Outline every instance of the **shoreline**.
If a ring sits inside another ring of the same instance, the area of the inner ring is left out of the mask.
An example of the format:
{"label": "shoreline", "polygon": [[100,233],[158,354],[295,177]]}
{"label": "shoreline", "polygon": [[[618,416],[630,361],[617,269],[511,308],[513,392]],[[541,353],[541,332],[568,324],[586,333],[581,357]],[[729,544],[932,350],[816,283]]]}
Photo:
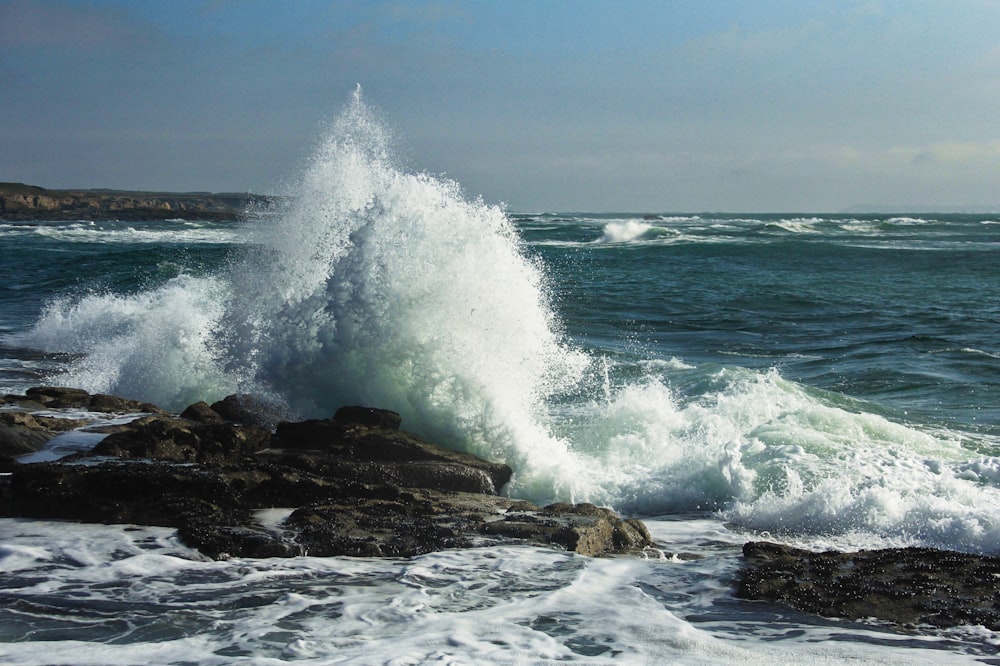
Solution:
{"label": "shoreline", "polygon": [[198,192],[176,193],[96,189],[88,190],[57,190],[19,183],[0,183],[0,221],[60,221],[84,219],[97,221],[120,220],[124,221],[161,220],[182,217],[213,221],[229,221],[239,219],[247,207],[268,205],[273,197],[246,193],[218,193]]}

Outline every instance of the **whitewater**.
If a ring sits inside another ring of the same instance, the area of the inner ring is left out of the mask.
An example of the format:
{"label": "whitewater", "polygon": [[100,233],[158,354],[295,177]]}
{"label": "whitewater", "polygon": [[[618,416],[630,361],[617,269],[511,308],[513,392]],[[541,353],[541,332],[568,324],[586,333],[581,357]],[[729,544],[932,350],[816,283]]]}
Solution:
{"label": "whitewater", "polygon": [[600,561],[529,547],[449,552],[395,561],[344,558],[205,562],[164,529],[0,520],[4,607],[0,614],[0,656],[12,663],[524,663],[572,660],[588,663],[767,661],[780,663],[965,661],[994,653],[1000,637],[977,626],[905,636],[874,625],[823,620],[732,597],[742,542],[761,537],[814,549],[922,545],[988,554],[1000,554],[1000,357],[994,334],[1000,321],[1000,237],[995,216],[845,216],[676,214],[515,213],[467,195],[457,182],[411,169],[396,154],[392,134],[358,92],[327,130],[312,158],[267,207],[247,211],[240,225],[201,221],[0,223],[4,264],[11,275],[0,316],[0,388],[10,392],[49,382],[145,400],[173,409],[243,391],[263,398],[277,417],[326,417],[343,404],[369,404],[400,412],[404,428],[451,447],[510,464],[516,472],[505,493],[538,501],[588,501],[644,518],[664,551]]}

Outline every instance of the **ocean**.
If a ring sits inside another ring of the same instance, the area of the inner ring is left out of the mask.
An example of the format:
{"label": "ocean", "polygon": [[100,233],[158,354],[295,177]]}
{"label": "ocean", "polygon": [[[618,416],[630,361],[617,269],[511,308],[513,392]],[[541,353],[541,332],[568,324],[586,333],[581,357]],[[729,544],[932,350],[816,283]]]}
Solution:
{"label": "ocean", "polygon": [[171,409],[251,391],[295,417],[328,416],[343,404],[365,404],[397,410],[405,428],[440,443],[511,464],[516,474],[505,492],[537,501],[590,501],[645,520],[660,547],[640,555],[593,559],[528,545],[449,551],[407,559],[310,558],[210,561],[185,547],[170,529],[0,519],[0,662],[14,664],[226,664],[825,663],[922,663],[996,661],[1000,635],[977,626],[903,633],[883,624],[821,618],[733,596],[744,541],[761,538],[818,550],[920,545],[991,555],[1000,548],[1000,215],[783,214],[520,212],[485,203],[451,180],[407,167],[374,112],[356,97],[332,124],[313,156],[270,207],[247,211],[242,222],[149,221],[0,222],[0,392],[19,392],[38,384],[67,385],[149,401]]}

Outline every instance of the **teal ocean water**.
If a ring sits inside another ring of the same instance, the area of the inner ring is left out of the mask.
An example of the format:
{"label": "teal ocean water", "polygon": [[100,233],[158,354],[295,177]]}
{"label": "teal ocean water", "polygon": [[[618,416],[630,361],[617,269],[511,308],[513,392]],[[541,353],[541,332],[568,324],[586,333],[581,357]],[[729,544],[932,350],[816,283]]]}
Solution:
{"label": "teal ocean water", "polygon": [[644,557],[592,560],[531,547],[452,552],[399,561],[320,559],[204,562],[164,530],[0,520],[0,658],[11,663],[602,663],[767,661],[777,663],[966,661],[995,653],[1000,636],[976,627],[906,636],[878,627],[805,616],[731,597],[742,542],[762,537],[811,548],[853,548],[911,544],[997,554],[1000,546],[1000,215],[913,215],[519,212],[485,204],[455,183],[401,165],[381,125],[358,98],[339,117],[315,155],[272,208],[248,211],[239,224],[178,219],[159,222],[0,222],[0,391],[54,383],[152,401],[174,409],[242,390],[259,393],[294,416],[327,416],[341,404],[371,404],[399,411],[406,428],[446,444],[510,463],[517,472],[507,492],[539,501],[590,501],[645,518],[665,550],[700,555],[683,561],[653,550]]}

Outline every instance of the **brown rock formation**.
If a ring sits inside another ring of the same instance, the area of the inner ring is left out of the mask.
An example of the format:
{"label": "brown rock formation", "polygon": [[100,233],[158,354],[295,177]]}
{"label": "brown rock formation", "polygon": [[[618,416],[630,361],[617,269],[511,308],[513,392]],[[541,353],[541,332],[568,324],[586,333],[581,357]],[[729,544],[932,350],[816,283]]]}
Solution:
{"label": "brown rock formation", "polygon": [[180,217],[215,220],[235,220],[248,205],[264,203],[268,198],[246,194],[236,194],[139,192],[110,190],[51,190],[19,183],[0,183],[0,219],[15,221],[32,220],[108,220],[150,220]]}

